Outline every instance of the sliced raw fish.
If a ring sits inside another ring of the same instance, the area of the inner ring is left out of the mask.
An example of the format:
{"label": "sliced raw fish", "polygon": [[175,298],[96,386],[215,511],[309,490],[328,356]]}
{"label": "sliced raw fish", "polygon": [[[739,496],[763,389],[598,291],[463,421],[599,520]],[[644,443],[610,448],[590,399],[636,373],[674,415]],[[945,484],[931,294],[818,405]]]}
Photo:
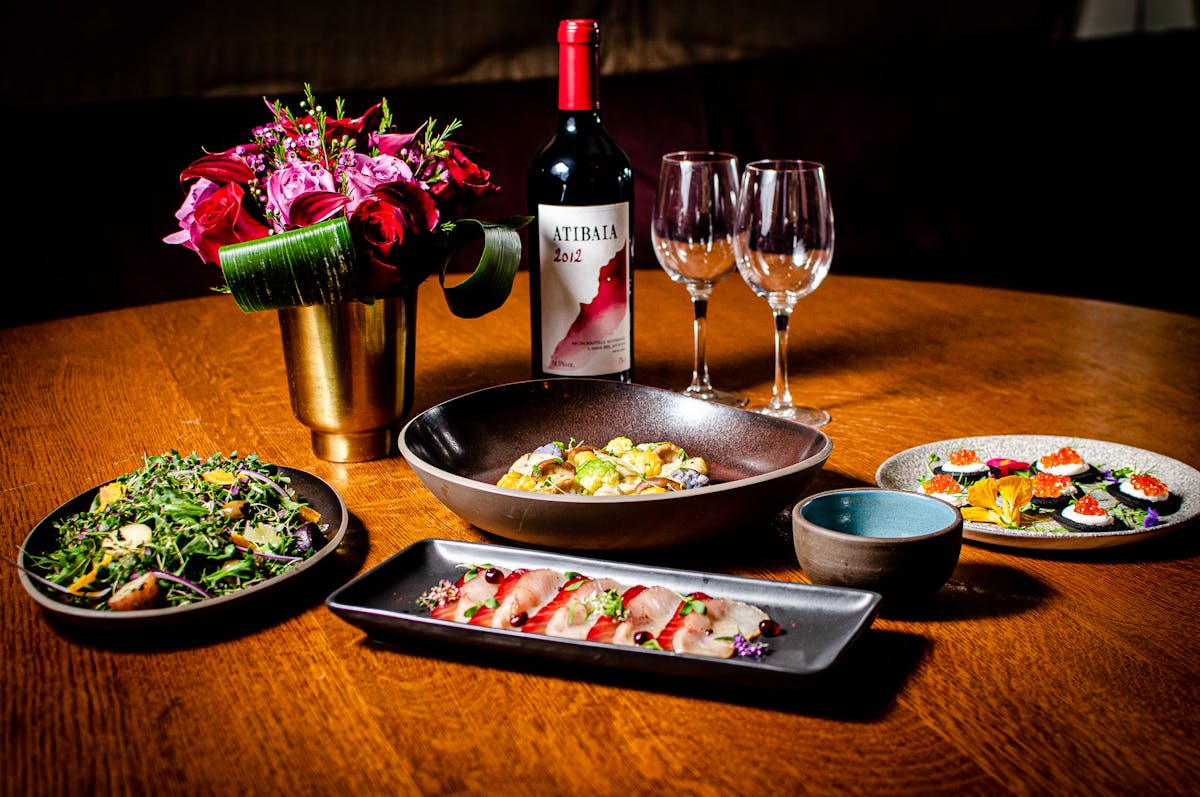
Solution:
{"label": "sliced raw fish", "polygon": [[634,598],[626,603],[627,617],[615,629],[611,640],[614,644],[635,645],[634,636],[644,631],[655,636],[662,631],[675,613],[681,602],[681,596],[672,590],[663,587],[656,586],[645,589]]}
{"label": "sliced raw fish", "polygon": [[[475,569],[474,574],[463,573],[454,585],[458,594],[454,600],[438,605],[431,610],[431,616],[437,619],[459,622],[466,622],[465,612],[471,607],[482,603],[495,595],[500,582],[489,583],[481,569]],[[509,572],[502,568],[495,568],[505,575]]]}
{"label": "sliced raw fish", "polygon": [[[606,642],[612,642],[616,631],[619,626],[618,620],[608,616],[600,616],[585,637],[587,641]],[[636,585],[622,592],[622,601],[626,608],[636,597],[647,589],[644,585]]]}
{"label": "sliced raw fish", "polygon": [[528,571],[524,568],[519,568],[512,571],[500,582],[496,591],[492,596],[480,602],[471,604],[464,604],[465,610],[471,612],[469,618],[464,612],[463,616],[469,624],[490,626],[496,609]]}
{"label": "sliced raw fish", "polygon": [[513,623],[514,618],[523,617],[525,621],[554,598],[567,579],[563,574],[549,569],[534,569],[522,574],[503,595],[497,594],[496,599],[499,605],[483,620],[477,623],[474,616],[470,622],[498,628],[512,629],[522,623]]}
{"label": "sliced raw fish", "polygon": [[[604,614],[588,600],[610,590],[620,594],[626,589],[617,581],[606,578],[588,580],[576,589],[567,593],[566,600],[555,608],[553,612],[539,611],[538,619],[544,618],[540,632],[552,636],[575,639],[585,639],[590,631]],[[533,631],[538,629],[527,629]]]}
{"label": "sliced raw fish", "polygon": [[729,600],[708,598],[704,600],[705,612],[693,611],[685,615],[669,641],[670,647],[660,639],[660,643],[666,649],[681,653],[728,658],[734,654],[734,636],[739,633],[746,641],[760,636],[760,623],[770,617],[752,605]]}

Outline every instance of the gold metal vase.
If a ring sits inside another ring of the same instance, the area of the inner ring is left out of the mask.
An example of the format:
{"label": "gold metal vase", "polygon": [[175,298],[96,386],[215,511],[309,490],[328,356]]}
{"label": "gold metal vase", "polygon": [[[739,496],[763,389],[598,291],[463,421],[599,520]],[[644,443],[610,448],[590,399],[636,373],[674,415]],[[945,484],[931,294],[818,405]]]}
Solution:
{"label": "gold metal vase", "polygon": [[299,421],[310,430],[314,455],[331,462],[361,462],[395,455],[400,424],[410,411],[413,398],[416,294],[415,287],[397,296],[378,299],[371,305],[353,301],[283,309],[278,312],[292,410]]}

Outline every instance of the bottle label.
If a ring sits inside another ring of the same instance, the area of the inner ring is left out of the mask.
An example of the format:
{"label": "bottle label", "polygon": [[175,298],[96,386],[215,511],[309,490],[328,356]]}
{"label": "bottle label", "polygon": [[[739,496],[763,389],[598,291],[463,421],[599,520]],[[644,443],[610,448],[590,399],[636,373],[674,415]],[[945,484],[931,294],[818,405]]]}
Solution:
{"label": "bottle label", "polygon": [[631,246],[629,203],[583,206],[538,205],[542,369],[545,373],[566,376],[596,376],[622,372],[631,368],[630,265]]}

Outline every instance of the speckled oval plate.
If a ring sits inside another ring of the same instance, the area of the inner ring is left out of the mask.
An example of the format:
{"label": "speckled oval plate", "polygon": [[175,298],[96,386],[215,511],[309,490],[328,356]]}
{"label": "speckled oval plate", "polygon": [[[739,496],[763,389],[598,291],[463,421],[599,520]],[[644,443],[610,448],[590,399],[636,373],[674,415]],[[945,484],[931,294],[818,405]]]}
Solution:
{"label": "speckled oval plate", "polygon": [[[1081,532],[1068,529],[1051,519],[1046,519],[1027,529],[1006,529],[994,524],[964,522],[964,539],[1009,547],[1074,550],[1111,547],[1140,542],[1170,533],[1191,522],[1200,512],[1200,471],[1177,460],[1146,450],[1114,443],[1075,437],[1032,435],[995,435],[944,440],[910,448],[889,458],[878,467],[875,479],[879,487],[918,492],[920,478],[928,472],[929,454],[937,454],[944,458],[953,450],[967,448],[975,449],[983,460],[1004,457],[1029,462],[1065,446],[1072,446],[1090,463],[1102,470],[1131,467],[1150,471],[1168,484],[1169,490],[1183,498],[1179,511],[1162,517],[1156,526],[1113,531]],[[1109,509],[1117,502],[1100,491],[1095,495]]]}

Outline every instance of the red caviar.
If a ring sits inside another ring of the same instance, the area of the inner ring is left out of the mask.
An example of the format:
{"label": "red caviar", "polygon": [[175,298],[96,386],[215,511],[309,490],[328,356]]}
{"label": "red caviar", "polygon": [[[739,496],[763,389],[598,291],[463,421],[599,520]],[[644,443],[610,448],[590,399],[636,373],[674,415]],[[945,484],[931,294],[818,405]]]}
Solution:
{"label": "red caviar", "polygon": [[1165,483],[1158,479],[1152,476],[1144,474],[1138,474],[1132,476],[1129,480],[1130,484],[1145,495],[1150,496],[1156,496],[1165,495],[1169,492]]}
{"label": "red caviar", "polygon": [[1070,477],[1041,472],[1036,474],[1032,478],[1033,496],[1041,498],[1059,498],[1072,483]]}
{"label": "red caviar", "polygon": [[1039,459],[1040,464],[1048,467],[1075,464],[1080,464],[1084,461],[1077,451],[1070,447],[1064,447],[1055,452],[1044,456]]}
{"label": "red caviar", "polygon": [[1090,495],[1086,495],[1074,503],[1074,510],[1077,514],[1091,516],[1102,516],[1107,514],[1106,510],[1101,506],[1094,496]]}
{"label": "red caviar", "polygon": [[981,462],[980,458],[975,450],[967,449],[961,449],[949,453],[949,459],[950,463],[956,466],[963,466]]}
{"label": "red caviar", "polygon": [[963,488],[954,477],[946,474],[938,474],[923,483],[922,488],[926,494],[950,493],[961,492]]}

